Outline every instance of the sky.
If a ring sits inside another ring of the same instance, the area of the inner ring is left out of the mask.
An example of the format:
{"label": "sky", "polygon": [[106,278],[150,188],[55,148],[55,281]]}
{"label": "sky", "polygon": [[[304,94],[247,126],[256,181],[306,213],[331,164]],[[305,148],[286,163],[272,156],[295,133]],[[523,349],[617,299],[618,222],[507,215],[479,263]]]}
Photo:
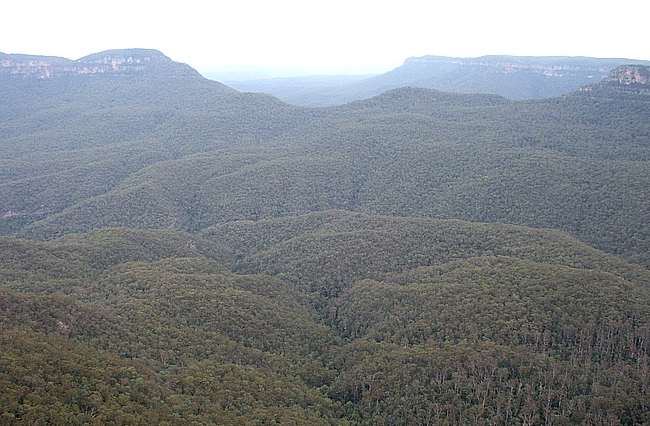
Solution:
{"label": "sky", "polygon": [[173,2],[122,0],[97,2],[61,0],[8,1],[1,6],[0,52],[55,56],[73,59],[110,49],[133,48],[157,49],[174,60],[188,64],[200,71],[220,67],[248,67],[293,69],[312,74],[357,74],[382,73],[399,66],[409,57],[429,55],[472,57],[487,55],[553,56],[581,56],[650,60],[647,18],[650,14],[650,0],[636,0],[603,3],[594,1],[552,0],[533,2],[502,0],[428,1],[401,0],[397,2],[382,2],[366,0],[265,0],[209,1],[186,0]]}

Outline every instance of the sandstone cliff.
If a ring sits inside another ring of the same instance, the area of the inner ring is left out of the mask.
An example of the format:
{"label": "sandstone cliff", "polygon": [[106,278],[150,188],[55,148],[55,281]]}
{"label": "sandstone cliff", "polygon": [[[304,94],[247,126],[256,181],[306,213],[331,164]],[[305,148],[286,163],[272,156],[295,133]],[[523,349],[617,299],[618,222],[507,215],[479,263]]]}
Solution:
{"label": "sandstone cliff", "polygon": [[602,80],[599,84],[586,86],[580,89],[582,91],[607,90],[611,91],[642,94],[646,95],[650,95],[650,67],[639,65],[622,65],[610,71],[609,75]]}
{"label": "sandstone cliff", "polygon": [[624,85],[650,85],[650,67],[634,65],[624,65],[618,67],[611,71],[608,77],[602,82],[607,83],[616,83]]}
{"label": "sandstone cliff", "polygon": [[77,60],[73,60],[57,57],[22,55],[11,55],[0,53],[0,76],[9,76],[44,79],[61,76],[111,74],[116,75],[147,74],[160,74],[171,75],[179,77],[200,77],[199,73],[187,65],[175,62],[157,50],[141,49],[126,49],[124,50],[112,50],[94,54]]}

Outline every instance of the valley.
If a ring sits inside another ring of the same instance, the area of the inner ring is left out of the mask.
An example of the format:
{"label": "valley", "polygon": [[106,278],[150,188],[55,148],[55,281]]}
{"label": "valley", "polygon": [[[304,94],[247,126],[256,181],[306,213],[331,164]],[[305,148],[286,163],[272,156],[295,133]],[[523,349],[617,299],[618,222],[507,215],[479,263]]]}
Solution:
{"label": "valley", "polygon": [[641,424],[650,423],[650,193],[650,105],[645,66],[617,65],[603,80],[548,98],[516,100],[494,94],[445,92],[425,87],[398,87],[341,105],[317,108],[294,106],[268,94],[244,93],[208,79],[154,50],[107,51],[75,61],[59,59],[0,56],[0,293],[0,424],[302,424],[307,425],[442,424]]}

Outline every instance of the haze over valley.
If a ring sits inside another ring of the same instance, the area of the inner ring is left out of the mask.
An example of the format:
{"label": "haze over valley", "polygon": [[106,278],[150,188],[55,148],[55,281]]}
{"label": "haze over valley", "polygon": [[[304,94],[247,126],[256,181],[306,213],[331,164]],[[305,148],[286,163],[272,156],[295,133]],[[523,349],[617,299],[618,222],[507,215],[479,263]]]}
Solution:
{"label": "haze over valley", "polygon": [[269,93],[289,103],[312,107],[337,105],[360,99],[368,98],[398,87],[415,86],[451,92],[496,94],[516,100],[555,97],[577,90],[583,86],[597,83],[606,78],[611,70],[621,65],[650,65],[650,62],[630,59],[607,59],[576,57],[541,57],[485,56],[477,58],[463,58],[432,56],[407,58],[403,65],[383,74],[371,76],[340,75],[336,76],[301,76],[266,78],[249,78],[244,74],[235,79],[236,75],[223,75],[226,84],[241,91]]}

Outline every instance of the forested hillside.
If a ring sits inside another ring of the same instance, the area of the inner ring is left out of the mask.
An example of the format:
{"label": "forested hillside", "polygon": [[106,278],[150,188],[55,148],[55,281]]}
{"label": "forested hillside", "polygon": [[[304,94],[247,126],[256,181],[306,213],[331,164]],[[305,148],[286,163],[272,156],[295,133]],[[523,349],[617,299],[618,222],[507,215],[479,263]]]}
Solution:
{"label": "forested hillside", "polygon": [[335,336],[325,327],[314,322],[298,296],[283,283],[266,276],[235,276],[208,256],[220,250],[187,235],[165,231],[154,232],[116,230],[99,232],[58,243],[41,244],[4,238],[1,242],[2,320],[3,357],[0,366],[4,421],[20,423],[117,424],[185,424],[192,421],[216,424],[267,423],[272,420],[281,423],[328,424],[327,418],[337,413],[334,405],[315,389],[329,374],[319,359]]}
{"label": "forested hillside", "polygon": [[0,409],[0,424],[477,424],[650,424],[650,220],[650,103],[646,67],[620,68],[602,82],[560,97],[520,102],[485,94],[456,94],[417,88],[399,88],[373,98],[332,108],[310,109],[288,105],[269,95],[244,94],[206,79],[154,50],[107,51],[76,61],[4,55],[0,75]]}
{"label": "forested hillside", "polygon": [[452,218],[481,222],[499,222],[560,229],[598,248],[649,266],[650,224],[649,178],[650,97],[612,89],[614,83],[558,98],[513,102],[497,96],[450,94],[423,89],[398,89],[369,100],[329,109],[311,110],[288,106],[269,96],[238,93],[202,78],[134,77],[105,75],[70,80],[5,80],[2,122],[1,230],[5,234],[42,239],[109,226],[148,228],[174,227],[194,232],[216,224],[236,220],[272,218],[332,209],[401,216]]}
{"label": "forested hillside", "polygon": [[3,421],[63,423],[156,423],[183,424],[189,421],[220,424],[386,424],[501,423],[540,423],[548,419],[569,424],[604,423],[618,418],[626,425],[650,421],[648,342],[650,337],[648,271],[589,247],[556,231],[428,219],[402,219],[334,211],[271,221],[237,222],[208,230],[203,237],[172,231],[103,230],[46,243],[6,238],[0,241],[1,316],[3,347],[0,375],[3,391]]}

